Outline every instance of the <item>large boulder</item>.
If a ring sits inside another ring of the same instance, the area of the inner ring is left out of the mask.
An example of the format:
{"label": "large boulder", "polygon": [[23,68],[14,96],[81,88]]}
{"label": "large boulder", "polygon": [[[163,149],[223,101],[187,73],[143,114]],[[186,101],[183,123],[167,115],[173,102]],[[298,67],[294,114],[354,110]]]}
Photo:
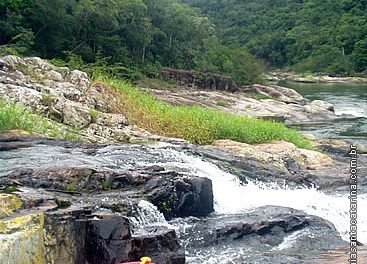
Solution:
{"label": "large boulder", "polygon": [[267,86],[256,84],[253,85],[245,89],[246,92],[250,91],[251,92],[257,93],[262,95],[267,96],[270,98],[274,98],[280,101],[287,103],[305,103],[306,101],[302,95],[295,91],[295,90],[280,86],[277,85]]}
{"label": "large boulder", "polygon": [[44,215],[41,213],[32,213],[29,214],[8,219],[0,219],[0,255],[1,263],[8,264],[18,263],[20,264],[33,263],[46,264],[46,259],[45,248],[43,240]]}
{"label": "large boulder", "polygon": [[170,219],[174,217],[201,216],[205,216],[214,211],[213,204],[213,198],[212,183],[208,178],[198,177],[180,178],[174,177],[169,182],[164,178],[156,178],[148,181],[146,189],[147,195],[154,205],[155,204],[165,216],[166,218]]}

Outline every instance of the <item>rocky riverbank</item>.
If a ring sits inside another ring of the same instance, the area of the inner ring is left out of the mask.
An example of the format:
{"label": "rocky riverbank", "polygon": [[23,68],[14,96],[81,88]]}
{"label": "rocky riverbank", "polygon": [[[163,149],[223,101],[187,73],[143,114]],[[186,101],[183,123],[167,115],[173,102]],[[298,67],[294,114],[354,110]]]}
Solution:
{"label": "rocky riverbank", "polygon": [[[185,263],[184,247],[192,253],[192,249],[204,250],[215,245],[241,245],[241,241],[251,241],[252,246],[262,243],[264,252],[282,244],[288,236],[297,231],[310,232],[323,238],[322,248],[311,242],[309,250],[313,253],[306,258],[345,245],[332,224],[319,218],[288,208],[269,207],[257,209],[251,213],[228,216],[212,216],[215,199],[211,180],[196,174],[191,161],[179,156],[184,151],[214,162],[225,170],[230,170],[244,182],[254,180],[266,182],[287,181],[289,186],[296,187],[328,181],[325,190],[345,189],[347,183],[342,179],[343,173],[336,175],[336,179],[323,180],[323,173],[317,175],[318,170],[323,171],[322,163],[334,164],[333,157],[316,152],[300,150],[293,146],[281,147],[282,143],[274,143],[271,153],[263,155],[270,145],[256,145],[252,154],[245,152],[251,147],[228,141],[218,141],[213,146],[199,147],[189,145],[162,143],[151,145],[109,145],[83,144],[4,132],[0,137],[0,146],[6,146],[0,153],[0,162],[4,165],[0,170],[0,186],[5,194],[1,195],[2,208],[0,219],[1,257],[9,263],[18,258],[37,263],[113,263],[137,259],[144,255],[150,255],[157,263]],[[187,224],[176,224],[182,221],[190,221],[191,217],[197,219],[190,230],[181,231]],[[173,219],[172,224],[179,227],[165,226],[163,216],[167,219]],[[287,253],[291,259],[298,258],[294,251]],[[155,209],[149,208],[141,201],[149,201]],[[175,163],[188,165],[175,167]],[[200,244],[187,243],[187,239]],[[331,165],[323,172],[330,172]],[[297,242],[297,246],[302,247],[302,242]],[[156,216],[160,211],[163,215]]]}
{"label": "rocky riverbank", "polygon": [[304,124],[328,122],[341,118],[334,113],[333,105],[324,101],[318,100],[310,101],[305,98],[294,90],[276,85],[266,86],[257,84],[246,87],[241,87],[235,84],[230,77],[206,74],[198,74],[194,72],[170,70],[166,70],[162,72],[162,77],[170,81],[170,90],[163,87],[153,88],[145,83],[140,87],[154,96],[171,104],[178,105],[198,105],[217,109],[241,115],[251,116],[257,118],[272,120],[289,124]]}
{"label": "rocky riverbank", "polygon": [[350,77],[336,76],[332,76],[324,74],[312,75],[314,74],[298,74],[287,72],[274,71],[265,75],[265,79],[272,82],[287,81],[305,83],[333,83],[356,84],[367,84],[367,78],[363,77]]}
{"label": "rocky riverbank", "polygon": [[[120,109],[123,97],[101,83],[92,83],[85,73],[57,67],[39,58],[21,58],[9,56],[0,59],[0,100],[21,105],[36,113],[48,116],[60,124],[63,129],[78,128],[82,141],[74,142],[52,139],[19,131],[0,132],[0,258],[6,263],[102,263],[109,264],[138,259],[147,254],[160,264],[185,263],[185,249],[189,250],[188,263],[192,263],[192,252],[200,252],[205,259],[212,251],[235,245],[232,250],[240,250],[245,240],[250,246],[238,261],[244,261],[253,249],[258,261],[278,260],[278,248],[291,261],[307,259],[345,245],[334,225],[324,219],[288,208],[271,206],[258,208],[254,211],[230,216],[215,214],[216,200],[211,172],[200,173],[193,168],[196,162],[207,162],[237,177],[243,185],[250,181],[285,185],[294,189],[315,186],[327,193],[344,192],[348,187],[348,143],[310,138],[317,150],[304,150],[284,141],[255,145],[219,139],[210,146],[195,146],[181,140],[166,139],[149,133],[129,123],[125,115]],[[309,101],[293,90],[278,86],[265,86],[237,87],[226,77],[201,75],[199,82],[187,77],[187,71],[166,78],[179,78],[177,88],[172,90],[141,88],[172,104],[197,104],[230,112],[289,123],[320,122],[337,118],[331,105],[321,101]],[[367,159],[364,151],[359,157],[361,190],[366,187]],[[283,251],[284,242],[295,233],[298,240],[292,250]],[[309,232],[324,242],[312,244],[307,239]],[[151,139],[156,143],[126,144]],[[305,256],[301,251],[306,247],[308,251]],[[262,250],[255,251],[262,244]],[[187,82],[195,82],[191,87]],[[262,260],[264,254],[269,257]]]}
{"label": "rocky riverbank", "polygon": [[147,139],[155,137],[149,133],[135,126],[130,125],[125,115],[120,110],[122,102],[121,96],[115,91],[99,83],[92,83],[86,73],[76,70],[72,71],[67,68],[57,67],[39,58],[21,58],[13,56],[7,56],[0,59],[0,99],[4,100],[9,103],[16,103],[25,107],[34,112],[47,116],[60,124],[62,129],[69,130],[77,129],[84,141],[103,143],[104,142],[127,142],[131,139],[143,137],[141,138]]}
{"label": "rocky riverbank", "polygon": [[0,236],[1,249],[0,256],[5,263],[113,263],[138,259],[144,255],[149,255],[159,263],[185,263],[184,249],[180,246],[174,230],[165,228],[151,231],[146,230],[144,235],[135,235],[130,218],[139,218],[139,203],[143,200],[151,201],[166,218],[194,216],[205,216],[213,211],[213,197],[211,181],[202,177],[188,177],[183,174],[155,165],[128,166],[129,156],[125,157],[120,166],[113,165],[121,159],[118,155],[108,162],[107,156],[117,150],[121,154],[133,146],[117,146],[87,145],[10,133],[0,134],[0,145],[7,145],[0,154],[0,161],[3,165],[0,174],[0,186],[3,192],[13,193],[1,195]]}

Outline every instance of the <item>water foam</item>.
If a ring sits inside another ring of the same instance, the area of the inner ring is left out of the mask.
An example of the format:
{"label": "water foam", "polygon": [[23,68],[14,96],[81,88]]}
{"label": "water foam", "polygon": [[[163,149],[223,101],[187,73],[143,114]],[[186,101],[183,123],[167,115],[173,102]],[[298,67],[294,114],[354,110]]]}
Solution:
{"label": "water foam", "polygon": [[[349,203],[348,194],[331,195],[322,192],[314,188],[293,189],[285,187],[274,186],[267,186],[263,184],[249,181],[248,184],[242,184],[235,175],[229,173],[222,170],[214,164],[205,161],[197,157],[190,156],[185,153],[167,150],[170,156],[176,155],[177,162],[171,162],[172,166],[183,168],[190,171],[190,174],[208,178],[212,180],[215,203],[215,212],[223,214],[231,214],[249,211],[261,206],[270,205],[288,207],[303,211],[308,214],[315,215],[325,219],[333,223],[341,235],[344,240],[349,241]],[[358,240],[363,243],[367,243],[367,210],[362,210],[362,208],[367,208],[367,194],[361,194],[358,198],[358,207],[360,208],[358,218]],[[164,166],[170,165],[165,163]]]}

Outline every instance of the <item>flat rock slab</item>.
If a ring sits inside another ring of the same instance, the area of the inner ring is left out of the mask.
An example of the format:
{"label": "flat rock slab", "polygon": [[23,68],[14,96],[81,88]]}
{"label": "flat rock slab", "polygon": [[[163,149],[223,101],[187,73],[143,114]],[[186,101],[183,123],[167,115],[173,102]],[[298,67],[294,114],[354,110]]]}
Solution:
{"label": "flat rock slab", "polygon": [[[332,250],[324,254],[323,254],[315,260],[309,263],[312,264],[333,264],[350,263],[349,260],[350,259],[349,252],[349,248],[347,247],[342,247],[335,250]],[[359,246],[358,249],[358,254],[357,263],[360,264],[367,264],[367,246]]]}

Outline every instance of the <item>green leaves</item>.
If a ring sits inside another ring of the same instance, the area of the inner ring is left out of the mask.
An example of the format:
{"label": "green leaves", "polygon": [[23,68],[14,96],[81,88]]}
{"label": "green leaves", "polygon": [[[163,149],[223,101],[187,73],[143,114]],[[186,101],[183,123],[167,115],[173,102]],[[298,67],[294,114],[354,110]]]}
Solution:
{"label": "green leaves", "polygon": [[306,0],[302,1],[286,0],[281,1],[257,0],[181,0],[199,8],[210,17],[217,27],[221,43],[225,45],[239,45],[272,67],[288,67],[301,71],[339,73],[363,72],[367,67],[366,57],[363,43],[367,34],[367,1],[337,0]]}

